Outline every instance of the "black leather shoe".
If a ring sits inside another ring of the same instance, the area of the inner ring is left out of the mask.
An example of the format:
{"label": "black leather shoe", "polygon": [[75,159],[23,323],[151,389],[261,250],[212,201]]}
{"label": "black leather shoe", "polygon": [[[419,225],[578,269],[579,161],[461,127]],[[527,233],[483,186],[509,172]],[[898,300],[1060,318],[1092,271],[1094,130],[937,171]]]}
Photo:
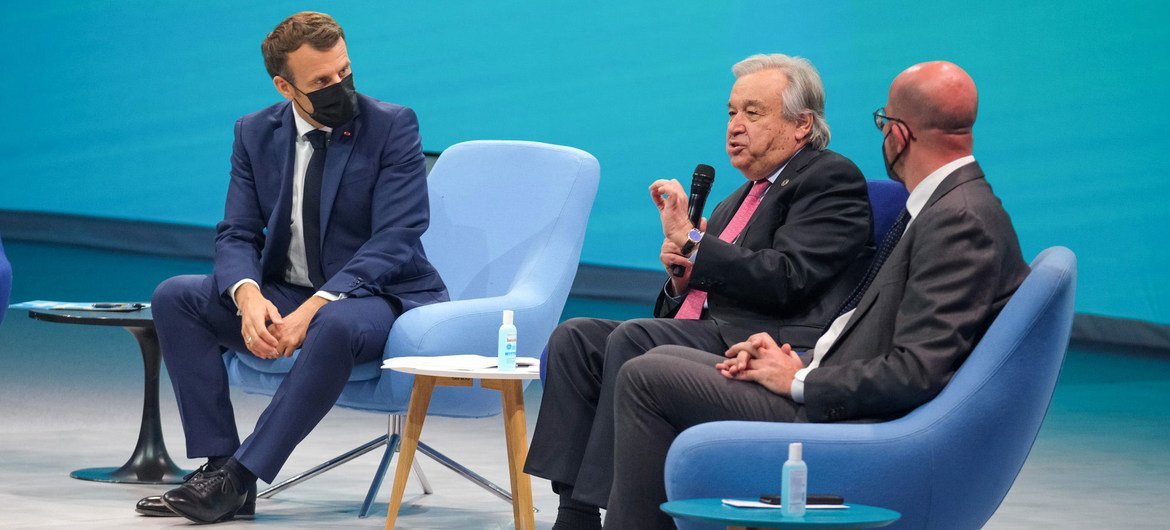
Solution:
{"label": "black leather shoe", "polygon": [[[254,480],[248,484],[236,484],[234,478],[224,470],[219,470],[198,474],[181,486],[163,494],[161,498],[163,504],[174,512],[198,523],[214,523],[230,520],[237,516],[246,517],[254,514],[254,503],[256,488]],[[251,513],[243,509],[248,500],[252,500]]]}
{"label": "black leather shoe", "polygon": [[155,495],[142,498],[137,502],[135,511],[141,515],[157,517],[176,517],[178,515],[165,506],[161,499],[161,495]]}
{"label": "black leather shoe", "polygon": [[[162,517],[177,517],[180,515],[174,512],[163,503],[161,495],[155,495],[146,497],[138,501],[135,511],[145,516]],[[244,503],[234,515],[234,519],[253,519],[255,513],[256,487],[250,487],[248,491],[248,496]]]}
{"label": "black leather shoe", "polygon": [[[161,495],[154,495],[140,499],[136,505],[135,511],[140,514],[148,516],[163,517],[176,517],[180,515],[172,511],[162,503]],[[211,462],[207,462],[192,472],[184,476],[184,483],[204,473],[216,470],[220,466],[215,466]]]}
{"label": "black leather shoe", "polygon": [[[136,505],[135,511],[141,515],[156,517],[178,517],[179,515],[166,506],[162,501],[161,495],[154,495],[140,499]],[[253,519],[255,510],[255,488],[249,490],[249,495],[243,506],[235,513],[235,518],[246,519]],[[184,477],[184,483],[201,474],[214,471],[220,467],[208,462]]]}

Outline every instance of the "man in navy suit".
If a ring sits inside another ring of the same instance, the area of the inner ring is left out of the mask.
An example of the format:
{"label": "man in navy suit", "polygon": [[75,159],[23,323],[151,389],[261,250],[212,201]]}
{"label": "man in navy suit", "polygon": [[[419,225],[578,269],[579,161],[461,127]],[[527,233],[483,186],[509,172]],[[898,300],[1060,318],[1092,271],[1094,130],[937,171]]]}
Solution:
{"label": "man in navy suit", "polygon": [[[355,363],[379,359],[394,318],[411,308],[448,299],[443,281],[426,258],[420,240],[430,221],[424,165],[416,115],[408,108],[375,100],[356,93],[343,31],[331,16],[305,11],[282,21],[262,43],[265,64],[276,89],[287,100],[237,120],[224,219],[218,224],[213,275],[172,277],[158,287],[152,299],[156,328],[179,405],[189,457],[209,460],[178,489],[139,501],[137,511],[149,515],[180,515],[205,524],[254,515],[257,477],[271,483],[291,452],[333,406]],[[251,434],[240,444],[233,415],[222,351],[234,350],[273,360],[299,351],[299,355]]]}

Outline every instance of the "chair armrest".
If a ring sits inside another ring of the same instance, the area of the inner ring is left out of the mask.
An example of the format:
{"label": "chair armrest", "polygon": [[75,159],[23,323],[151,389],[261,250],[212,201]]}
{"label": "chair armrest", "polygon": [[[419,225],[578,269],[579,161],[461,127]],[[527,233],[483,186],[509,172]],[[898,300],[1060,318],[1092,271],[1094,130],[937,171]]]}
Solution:
{"label": "chair armrest", "polygon": [[543,315],[540,307],[522,297],[511,295],[435,303],[411,309],[399,317],[392,326],[385,349],[384,358],[403,356],[432,356],[462,354],[495,355],[497,334],[502,321],[502,310],[509,309],[514,310],[514,323],[518,330],[519,345],[519,356],[538,357],[543,344],[532,345],[538,341],[525,331],[538,329],[547,318]]}
{"label": "chair armrest", "polygon": [[895,484],[905,495],[928,488],[932,453],[929,436],[902,421],[868,424],[823,424],[722,421],[703,424],[687,429],[676,438],[667,456],[665,474],[667,496],[670,500],[709,497],[756,497],[763,492],[779,492],[782,465],[787,458],[787,447],[790,442],[802,442],[804,458],[809,468],[809,492],[844,495],[848,500],[865,504],[887,505],[888,499],[881,493]]}
{"label": "chair armrest", "polygon": [[[383,358],[410,356],[434,356],[464,354],[494,356],[497,352],[498,330],[502,322],[502,310],[509,309],[514,310],[514,322],[518,332],[518,355],[537,358],[557,315],[545,315],[548,311],[536,300],[515,291],[503,296],[443,302],[417,307],[402,314],[393,324],[385,346]],[[387,406],[400,406],[404,409],[409,400],[413,376],[391,370],[385,371],[377,386]],[[498,397],[494,397],[492,406],[474,415],[482,416],[498,413],[499,407]],[[442,409],[443,396],[438,392],[432,399],[431,413]],[[443,389],[451,393],[466,393],[473,389]]]}

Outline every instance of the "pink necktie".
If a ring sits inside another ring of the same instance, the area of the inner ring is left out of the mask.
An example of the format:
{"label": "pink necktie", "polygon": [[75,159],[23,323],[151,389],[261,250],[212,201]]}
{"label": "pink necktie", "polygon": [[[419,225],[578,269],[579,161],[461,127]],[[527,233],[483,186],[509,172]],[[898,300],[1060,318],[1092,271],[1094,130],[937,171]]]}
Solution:
{"label": "pink necktie", "polygon": [[[719,236],[720,240],[730,243],[735,240],[745,227],[760,203],[762,198],[770,183],[766,178],[754,183],[752,188],[729,223]],[[699,289],[691,289],[687,295],[675,317],[677,319],[699,319],[705,302],[707,298],[707,292]]]}

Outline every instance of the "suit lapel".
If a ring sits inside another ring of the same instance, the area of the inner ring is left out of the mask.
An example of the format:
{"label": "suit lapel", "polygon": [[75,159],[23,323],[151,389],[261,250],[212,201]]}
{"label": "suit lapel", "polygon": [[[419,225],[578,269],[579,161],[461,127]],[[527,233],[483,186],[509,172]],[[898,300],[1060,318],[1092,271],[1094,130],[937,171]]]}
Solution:
{"label": "suit lapel", "polygon": [[[855,311],[825,356],[822,362],[833,354],[846,336],[852,331],[874,304],[880,294],[880,286],[887,282],[878,282],[882,271],[886,270],[888,264],[892,263],[899,259],[904,260],[909,259],[902,257],[906,247],[903,243],[912,239],[910,235],[911,225],[882,268],[868,291],[864,294]],[[964,183],[983,177],[983,173],[977,163],[972,163],[961,167],[946,177],[934,191],[921,211],[914,217],[919,217],[936,202],[948,193]]]}
{"label": "suit lapel", "polygon": [[296,128],[293,116],[293,111],[290,104],[280,115],[281,119],[276,123],[273,135],[273,151],[270,156],[274,159],[273,167],[278,167],[279,193],[276,204],[267,222],[267,229],[265,249],[271,263],[269,272],[274,273],[279,269],[283,269],[290,238],[289,221],[291,217],[291,208],[293,181],[293,166],[295,158],[295,142]]}
{"label": "suit lapel", "polygon": [[934,191],[923,208],[923,212],[948,193],[964,183],[980,178],[983,178],[984,174],[977,162],[973,162],[957,169],[945,178]]}
{"label": "suit lapel", "polygon": [[875,283],[871,287],[870,291],[865,294],[858,304],[847,323],[833,343],[830,349],[822,359],[822,363],[834,353],[839,345],[844,343],[844,340],[873,306],[880,294],[880,286]]}
{"label": "suit lapel", "polygon": [[360,134],[361,117],[360,115],[351,122],[339,128],[335,128],[332,132],[326,158],[326,163],[322,182],[320,211],[321,215],[321,240],[324,241],[330,221],[332,210],[344,172],[352,151],[354,139]]}
{"label": "suit lapel", "polygon": [[763,198],[762,202],[753,214],[737,239],[740,245],[748,238],[758,217],[765,215],[775,207],[784,193],[779,189],[785,187],[798,178],[800,173],[814,160],[820,155],[820,151],[807,146],[792,157],[771,185]]}

